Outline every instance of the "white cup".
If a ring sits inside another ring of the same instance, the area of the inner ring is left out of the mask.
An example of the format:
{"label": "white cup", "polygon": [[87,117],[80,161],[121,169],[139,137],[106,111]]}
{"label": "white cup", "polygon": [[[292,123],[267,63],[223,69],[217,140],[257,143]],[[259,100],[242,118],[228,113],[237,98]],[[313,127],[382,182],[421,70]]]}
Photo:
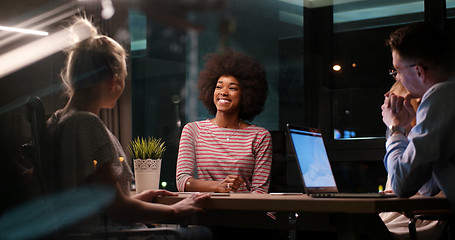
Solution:
{"label": "white cup", "polygon": [[161,164],[162,159],[133,159],[134,165],[135,180],[136,192],[137,194],[145,190],[154,190],[159,189],[160,174]]}

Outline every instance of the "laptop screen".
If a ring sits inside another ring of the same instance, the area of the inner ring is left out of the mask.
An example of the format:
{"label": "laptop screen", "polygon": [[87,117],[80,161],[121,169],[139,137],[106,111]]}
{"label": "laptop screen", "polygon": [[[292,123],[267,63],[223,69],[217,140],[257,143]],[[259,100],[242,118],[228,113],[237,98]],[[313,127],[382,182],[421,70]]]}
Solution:
{"label": "laptop screen", "polygon": [[337,189],[335,181],[324,144],[322,136],[319,130],[303,127],[288,125],[288,129],[296,157],[300,170],[301,177],[302,177],[304,186],[307,193],[316,192],[337,192]]}

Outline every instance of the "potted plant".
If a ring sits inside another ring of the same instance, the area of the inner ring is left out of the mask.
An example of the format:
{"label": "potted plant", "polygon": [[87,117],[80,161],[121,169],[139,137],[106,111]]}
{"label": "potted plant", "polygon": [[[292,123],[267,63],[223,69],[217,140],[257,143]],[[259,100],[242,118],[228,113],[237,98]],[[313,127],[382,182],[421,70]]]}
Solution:
{"label": "potted plant", "polygon": [[161,138],[158,139],[153,137],[143,138],[138,137],[133,139],[128,147],[129,152],[132,154],[133,160],[134,172],[135,178],[136,192],[139,193],[145,190],[152,189],[159,189],[159,184],[162,156],[165,150],[166,150],[165,143]]}

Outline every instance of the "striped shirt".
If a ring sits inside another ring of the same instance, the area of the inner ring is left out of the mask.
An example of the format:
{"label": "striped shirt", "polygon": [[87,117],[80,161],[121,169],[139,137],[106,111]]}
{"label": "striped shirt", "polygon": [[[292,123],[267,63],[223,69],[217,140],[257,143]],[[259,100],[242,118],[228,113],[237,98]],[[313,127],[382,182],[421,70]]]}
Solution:
{"label": "striped shirt", "polygon": [[179,191],[185,191],[185,187],[186,183],[191,176],[200,180],[222,181],[229,175],[236,175],[241,176],[244,180],[247,186],[241,186],[236,192],[267,193],[270,182],[270,175],[272,159],[272,142],[270,133],[264,128],[253,125],[243,129],[238,129],[220,128],[208,120],[194,122],[186,124],[183,130],[180,141],[176,175],[177,187]]}

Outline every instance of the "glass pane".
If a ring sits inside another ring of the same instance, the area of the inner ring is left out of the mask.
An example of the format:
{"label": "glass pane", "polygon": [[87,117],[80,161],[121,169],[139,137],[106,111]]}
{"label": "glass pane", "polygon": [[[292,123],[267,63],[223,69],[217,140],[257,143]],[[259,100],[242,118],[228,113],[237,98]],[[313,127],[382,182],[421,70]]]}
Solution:
{"label": "glass pane", "polygon": [[[181,130],[186,123],[206,119],[212,117],[198,99],[197,83],[199,71],[204,67],[204,56],[209,53],[221,51],[228,48],[240,51],[257,58],[266,68],[269,92],[264,111],[251,122],[272,131],[279,129],[280,93],[280,76],[282,69],[286,68],[287,77],[292,76],[298,85],[303,80],[302,69],[302,61],[296,62],[292,60],[291,54],[296,55],[296,49],[301,48],[303,32],[303,3],[296,3],[272,0],[232,0],[225,8],[190,13],[186,16],[168,21],[160,21],[153,17],[146,17],[145,12],[129,11],[132,38],[132,67],[131,76],[132,80],[133,136],[152,136],[165,139],[167,149],[164,155],[162,181],[168,182],[167,189],[175,190],[175,167]],[[136,48],[136,39],[140,39],[139,43],[146,44],[146,49]],[[283,45],[295,47],[292,52],[289,47],[284,49]],[[138,25],[144,25],[144,17],[146,26],[139,30]],[[303,60],[303,51],[297,52]]]}
{"label": "glass pane", "polygon": [[341,139],[380,138],[384,136],[385,128],[382,119],[380,108],[383,102],[383,96],[395,81],[388,74],[388,68],[392,65],[390,51],[384,44],[389,34],[401,25],[412,22],[424,20],[424,1],[386,1],[382,0],[370,1],[341,1],[334,1],[333,10],[334,31],[333,50],[333,63],[334,67],[332,80],[333,112],[334,139]]}
{"label": "glass pane", "polygon": [[454,18],[455,16],[455,10],[454,12],[455,6],[455,0],[446,0],[447,17],[450,18]]}

